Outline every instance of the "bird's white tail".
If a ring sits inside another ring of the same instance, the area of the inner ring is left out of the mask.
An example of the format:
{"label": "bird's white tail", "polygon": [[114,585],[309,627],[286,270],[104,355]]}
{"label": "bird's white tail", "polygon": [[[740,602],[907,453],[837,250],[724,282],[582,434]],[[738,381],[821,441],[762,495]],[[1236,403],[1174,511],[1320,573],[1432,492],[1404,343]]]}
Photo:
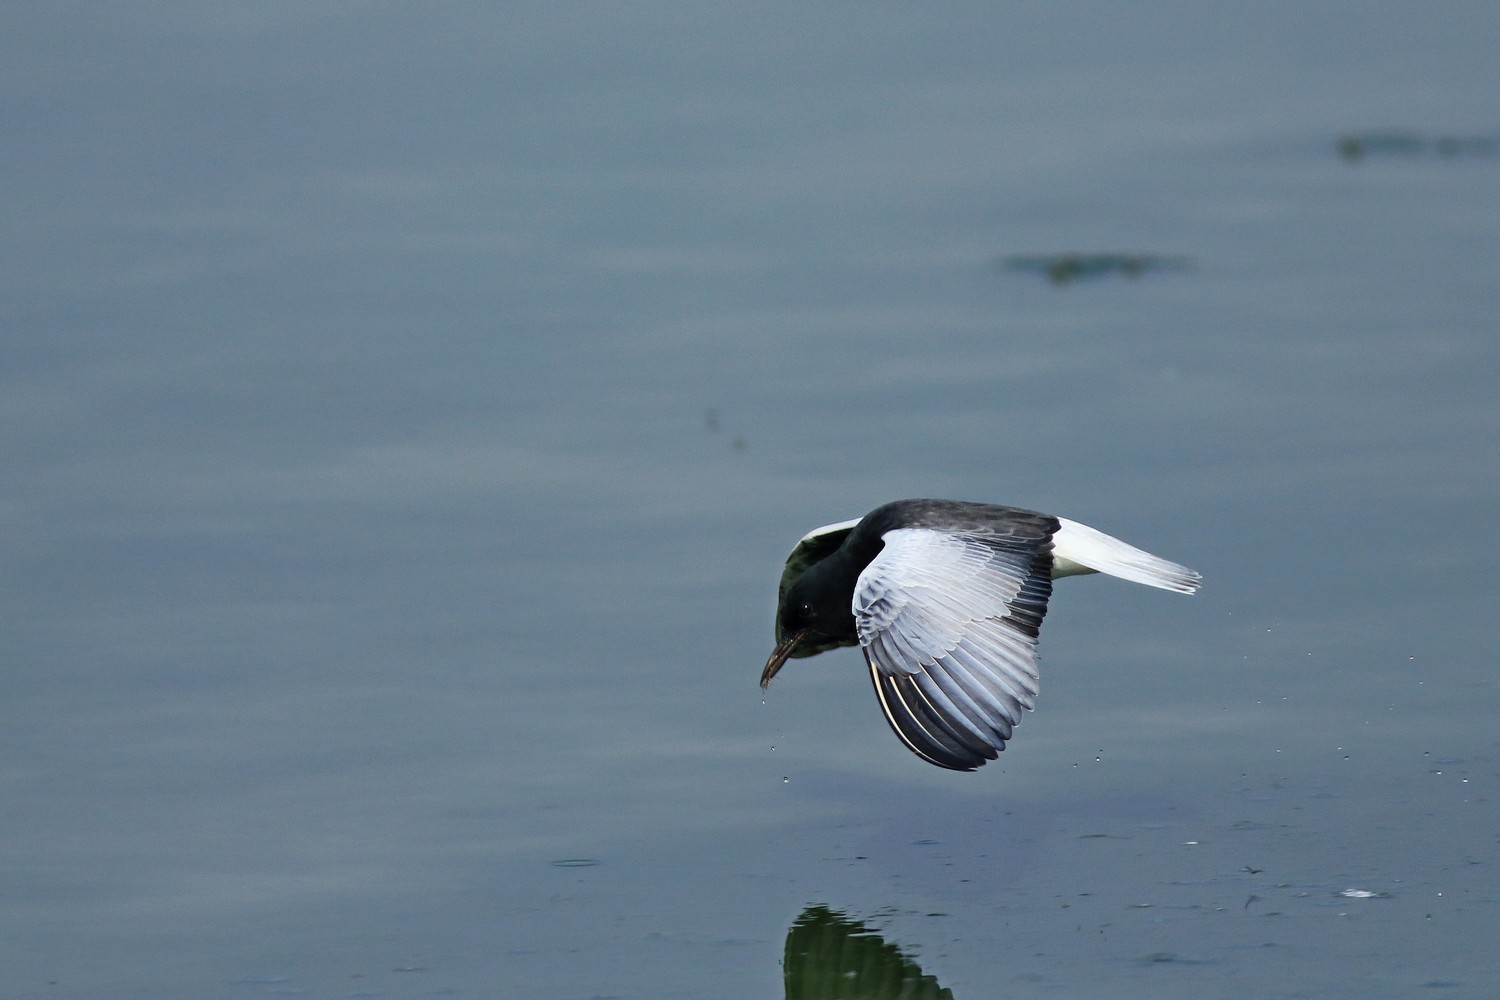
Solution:
{"label": "bird's white tail", "polygon": [[1100,572],[1130,581],[1185,594],[1193,594],[1200,585],[1202,575],[1188,568],[1153,555],[1086,525],[1059,517],[1060,527],[1053,539],[1054,578],[1092,572]]}

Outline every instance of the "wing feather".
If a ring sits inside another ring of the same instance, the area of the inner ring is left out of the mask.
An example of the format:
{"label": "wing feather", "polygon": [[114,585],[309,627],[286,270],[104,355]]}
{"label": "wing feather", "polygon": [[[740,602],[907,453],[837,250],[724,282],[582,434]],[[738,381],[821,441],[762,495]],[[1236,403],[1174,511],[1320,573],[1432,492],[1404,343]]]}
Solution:
{"label": "wing feather", "polygon": [[884,547],[859,576],[853,600],[856,627],[882,709],[899,738],[923,759],[947,768],[971,771],[1002,751],[1022,713],[1032,708],[1037,690],[1037,637],[1050,595],[1052,566],[1050,541],[922,528],[897,528],[883,534]]}
{"label": "wing feather", "polygon": [[929,702],[909,676],[885,676],[872,664],[871,669],[877,694],[884,712],[897,735],[909,749],[925,760],[938,766],[956,770],[972,770],[995,756],[994,751],[978,752],[956,738],[948,725],[935,714]]}

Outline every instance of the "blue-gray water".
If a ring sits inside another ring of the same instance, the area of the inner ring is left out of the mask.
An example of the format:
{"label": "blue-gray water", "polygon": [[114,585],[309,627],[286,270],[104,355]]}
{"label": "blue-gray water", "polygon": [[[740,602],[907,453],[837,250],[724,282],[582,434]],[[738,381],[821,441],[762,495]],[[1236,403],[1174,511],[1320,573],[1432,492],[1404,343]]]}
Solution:
{"label": "blue-gray water", "polygon": [[[53,4],[3,15],[3,511],[0,997],[829,997],[805,953],[875,956],[959,997],[1492,996],[1500,991],[1500,696],[1493,651],[1500,439],[1499,7],[1489,3],[1002,6],[298,3]],[[1066,514],[1203,571],[1207,585],[1191,600],[1099,577],[1060,583],[1043,636],[1042,697],[1001,759],[972,775],[940,772],[905,752],[882,721],[855,650],[792,663],[764,697],[758,689],[781,562],[799,534],[901,496],[1003,501]],[[1086,273],[1035,266],[1055,254],[1172,265]]]}

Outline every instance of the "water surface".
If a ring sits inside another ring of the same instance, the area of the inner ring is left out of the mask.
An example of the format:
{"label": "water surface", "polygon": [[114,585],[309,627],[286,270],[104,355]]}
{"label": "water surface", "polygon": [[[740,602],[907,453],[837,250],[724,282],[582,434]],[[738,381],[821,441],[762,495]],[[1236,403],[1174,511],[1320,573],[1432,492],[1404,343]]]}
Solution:
{"label": "water surface", "polygon": [[[1493,655],[1500,221],[1492,5],[1352,5],[900,11],[775,4],[730,9],[297,3],[31,12],[5,31],[4,85],[19,135],[5,154],[4,587],[0,994],[22,997],[816,997],[823,972],[850,956],[933,996],[1487,996],[1500,989],[1499,744]],[[798,662],[759,692],[780,561],[804,530],[923,494],[1013,503],[1069,515],[1203,571],[1207,585],[1191,600],[1097,577],[1060,583],[1043,635],[1042,698],[1001,760],[967,776],[923,766],[888,733],[854,650]],[[1137,258],[1186,266],[1097,268],[1064,282],[1005,260]]]}

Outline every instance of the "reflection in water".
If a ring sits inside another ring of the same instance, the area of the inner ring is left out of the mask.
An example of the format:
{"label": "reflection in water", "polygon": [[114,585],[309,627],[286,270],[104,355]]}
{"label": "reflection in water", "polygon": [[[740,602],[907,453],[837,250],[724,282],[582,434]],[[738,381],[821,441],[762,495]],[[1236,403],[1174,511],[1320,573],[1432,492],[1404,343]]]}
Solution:
{"label": "reflection in water", "polygon": [[876,931],[824,906],[811,906],[800,915],[788,931],[784,959],[785,997],[791,1000],[952,1000],[952,994]]}
{"label": "reflection in water", "polygon": [[1054,284],[1061,285],[1077,280],[1119,274],[1129,278],[1136,278],[1151,271],[1179,271],[1188,269],[1193,265],[1188,258],[1139,253],[1101,253],[1095,254],[1060,253],[1054,254],[1009,256],[997,262],[1002,269],[1042,273]]}
{"label": "reflection in water", "polygon": [[1425,137],[1414,133],[1398,132],[1351,133],[1341,136],[1336,143],[1337,152],[1345,161],[1356,162],[1368,155],[1416,155],[1432,153],[1445,157],[1465,155],[1494,155],[1500,152],[1500,138],[1484,136],[1461,137],[1457,136]]}

